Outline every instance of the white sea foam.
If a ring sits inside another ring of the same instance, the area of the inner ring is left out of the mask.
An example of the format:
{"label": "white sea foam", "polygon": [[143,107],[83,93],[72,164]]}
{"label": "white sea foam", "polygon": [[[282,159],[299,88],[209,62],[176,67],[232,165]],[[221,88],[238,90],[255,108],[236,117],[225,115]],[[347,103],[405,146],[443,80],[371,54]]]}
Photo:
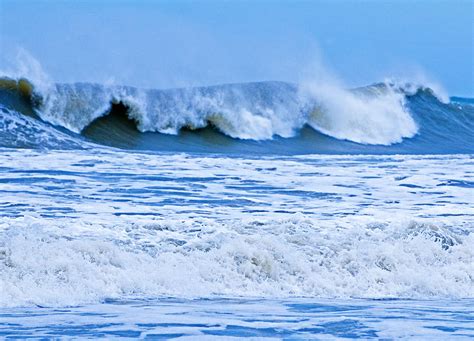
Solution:
{"label": "white sea foam", "polygon": [[[109,226],[110,232],[103,226],[89,226],[91,230],[100,230],[96,237],[65,233],[66,226],[30,217],[4,220],[0,223],[9,225],[9,231],[1,236],[0,266],[2,294],[1,306],[32,305],[69,305],[127,296],[144,297],[154,296],[203,297],[216,295],[282,297],[300,296],[321,297],[405,297],[409,298],[448,297],[474,297],[472,280],[474,276],[472,236],[455,227],[441,224],[411,221],[362,224],[349,219],[335,224],[325,223],[303,216],[297,216],[289,219],[277,220],[239,220],[220,224],[209,220],[173,221],[161,220],[141,224]],[[119,240],[113,238],[113,234],[122,236]]]}
{"label": "white sea foam", "polygon": [[6,108],[0,104],[0,135],[2,146],[16,148],[37,148],[41,149],[54,148],[62,149],[75,148],[81,148],[90,145],[86,142],[62,132],[49,125],[27,116]]}
{"label": "white sea foam", "polygon": [[323,297],[364,297],[457,298],[474,296],[472,281],[474,277],[472,238],[474,209],[470,184],[471,156],[308,156],[285,158],[233,159],[175,155],[134,154],[114,151],[65,151],[1,150],[0,162],[8,171],[1,173],[0,190],[2,194],[0,226],[0,280],[2,305],[65,305],[99,301],[109,297],[123,298],[129,296],[142,297],[168,295],[180,297],[227,296],[289,297],[294,296]]}

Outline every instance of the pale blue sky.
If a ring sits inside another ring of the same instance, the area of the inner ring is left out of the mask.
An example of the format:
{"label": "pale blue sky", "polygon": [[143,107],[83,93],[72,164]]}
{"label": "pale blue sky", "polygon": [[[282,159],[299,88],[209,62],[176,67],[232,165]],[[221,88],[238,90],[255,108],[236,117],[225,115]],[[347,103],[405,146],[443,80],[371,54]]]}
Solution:
{"label": "pale blue sky", "polygon": [[362,85],[381,80],[386,76],[411,76],[420,73],[441,83],[451,95],[474,96],[473,43],[474,1],[227,1],[20,1],[0,0],[0,63],[4,63],[16,48],[24,48],[40,61],[46,71],[57,81],[109,81],[147,87],[166,87],[260,80],[276,80],[297,81],[306,76],[313,64],[320,64],[321,60],[351,86]]}

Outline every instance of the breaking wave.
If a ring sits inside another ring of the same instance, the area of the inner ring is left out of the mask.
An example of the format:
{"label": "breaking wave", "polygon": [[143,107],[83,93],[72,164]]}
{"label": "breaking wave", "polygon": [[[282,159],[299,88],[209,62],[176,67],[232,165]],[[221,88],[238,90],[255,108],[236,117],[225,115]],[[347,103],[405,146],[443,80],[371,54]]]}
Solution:
{"label": "breaking wave", "polygon": [[[88,141],[119,148],[168,151],[239,152],[306,154],[304,153],[462,153],[474,151],[473,142],[474,132],[474,109],[468,102],[450,101],[426,86],[389,81],[351,90],[330,83],[318,84],[311,83],[299,84],[272,81],[162,90],[88,83],[57,84],[37,70],[33,79],[27,79],[20,76],[0,78],[0,104],[2,108],[0,127],[4,146],[15,147],[15,136],[19,147],[45,144],[44,137],[67,140],[66,148]],[[58,140],[45,146],[63,147]],[[13,125],[16,130],[11,129],[13,120],[19,124]],[[21,119],[25,128],[19,128]]]}

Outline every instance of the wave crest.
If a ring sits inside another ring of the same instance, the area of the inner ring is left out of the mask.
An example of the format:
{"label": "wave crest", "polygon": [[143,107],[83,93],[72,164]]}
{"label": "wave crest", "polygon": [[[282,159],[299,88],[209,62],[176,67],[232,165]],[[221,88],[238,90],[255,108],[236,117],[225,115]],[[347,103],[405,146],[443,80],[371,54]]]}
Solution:
{"label": "wave crest", "polygon": [[241,139],[264,140],[278,136],[286,138],[294,136],[306,124],[323,133],[336,138],[366,144],[379,144],[386,145],[401,142],[403,138],[410,138],[416,134],[417,127],[411,115],[404,105],[404,94],[389,87],[384,91],[352,91],[330,86],[319,86],[318,89],[279,82],[262,82],[258,83],[236,84],[197,88],[166,90],[147,90],[121,86],[104,86],[90,83],[58,84],[43,99],[38,111],[41,118],[53,124],[62,126],[78,134],[95,120],[109,112],[112,104],[122,103],[128,108],[127,115],[137,123],[137,129],[142,132],[157,132],[177,135],[182,128],[199,129],[212,125],[228,136]]}
{"label": "wave crest", "polygon": [[242,139],[267,140],[277,136],[286,138],[295,136],[303,126],[309,125],[315,129],[335,138],[366,144],[391,144],[416,135],[417,126],[403,104],[404,92],[390,87],[384,92],[367,91],[363,93],[347,90],[330,82],[311,87],[281,82],[263,82],[165,90],[140,89],[133,87],[86,83],[54,84],[36,61],[23,50],[18,57],[20,62],[17,70],[1,71],[4,75],[18,81],[18,89],[24,89],[24,84],[31,84],[29,91],[42,99],[34,104],[38,114],[44,120],[77,133],[82,131],[98,118],[108,113],[114,103],[122,103],[128,108],[127,115],[136,122],[138,131],[178,134],[181,129],[199,129],[211,125],[230,137]]}
{"label": "wave crest", "polygon": [[315,109],[309,115],[308,122],[312,127],[330,136],[337,138],[365,144],[377,144],[388,145],[401,142],[403,138],[411,138],[417,133],[418,128],[413,118],[405,105],[405,94],[396,91],[391,87],[371,86],[353,91],[346,90],[338,86],[327,84],[321,85],[309,85],[304,88],[305,92],[318,103]]}
{"label": "wave crest", "polygon": [[[116,105],[122,105],[128,118],[133,121],[136,130],[143,133],[154,132],[163,134],[180,135],[185,131],[214,127],[220,132],[234,139],[258,141],[294,137],[307,134],[306,125],[329,137],[362,145],[375,145],[386,146],[410,140],[423,129],[430,134],[437,134],[439,118],[431,117],[429,112],[447,112],[442,119],[450,121],[454,108],[441,106],[446,99],[441,92],[422,84],[390,80],[369,86],[349,90],[329,79],[318,83],[313,82],[298,84],[279,82],[259,82],[164,90],[146,89],[124,86],[87,83],[60,84],[51,82],[50,78],[43,72],[39,63],[23,52],[19,57],[20,63],[18,70],[0,71],[7,76],[0,78],[0,101],[4,104],[5,92],[16,92],[29,100],[31,107],[28,111],[33,112],[44,121],[67,129],[75,133],[82,133],[99,119],[110,114]],[[407,102],[421,94],[426,94],[429,98],[418,103],[428,109],[428,113],[419,113]],[[470,118],[463,113],[453,113],[460,116],[459,126],[470,135]],[[448,122],[451,129],[455,122]],[[422,127],[428,121],[429,128]],[[102,143],[104,138],[94,139]],[[23,113],[23,109],[12,108]]]}

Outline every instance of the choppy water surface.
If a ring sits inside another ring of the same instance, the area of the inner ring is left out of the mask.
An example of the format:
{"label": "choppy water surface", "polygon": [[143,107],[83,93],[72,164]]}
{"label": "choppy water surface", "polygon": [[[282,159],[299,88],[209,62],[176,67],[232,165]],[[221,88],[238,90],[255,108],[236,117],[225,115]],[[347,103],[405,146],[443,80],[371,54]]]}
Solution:
{"label": "choppy water surface", "polygon": [[325,86],[304,86],[281,82],[263,82],[183,89],[153,90],[83,83],[58,84],[1,76],[0,89],[0,335],[15,338],[95,338],[187,338],[265,337],[281,339],[382,338],[470,338],[474,336],[474,108],[472,99],[444,98],[425,86],[385,82],[351,90]]}
{"label": "choppy water surface", "polygon": [[259,339],[292,339],[290,340],[360,338],[364,339],[425,338],[441,340],[450,338],[471,339],[474,335],[473,309],[474,304],[473,300],[447,301],[365,300],[354,299],[348,300],[325,300],[303,299],[286,300],[256,299],[236,299],[184,300],[163,298],[159,300],[123,301],[107,301],[102,304],[68,308],[14,309],[4,309],[0,316],[4,322],[0,330],[0,335],[7,335],[13,338],[24,338],[33,334],[39,338],[65,337],[70,338],[100,338],[189,339],[222,339],[240,337]]}
{"label": "choppy water surface", "polygon": [[226,336],[293,338],[398,337],[473,337],[473,310],[470,298],[474,297],[474,249],[473,160],[470,155],[430,156],[364,156],[232,157],[180,154],[141,154],[110,150],[41,151],[28,149],[2,149],[0,155],[0,229],[0,273],[3,335],[22,337],[29,335],[52,337],[59,335],[74,337],[162,337],[195,336],[220,338]]}

